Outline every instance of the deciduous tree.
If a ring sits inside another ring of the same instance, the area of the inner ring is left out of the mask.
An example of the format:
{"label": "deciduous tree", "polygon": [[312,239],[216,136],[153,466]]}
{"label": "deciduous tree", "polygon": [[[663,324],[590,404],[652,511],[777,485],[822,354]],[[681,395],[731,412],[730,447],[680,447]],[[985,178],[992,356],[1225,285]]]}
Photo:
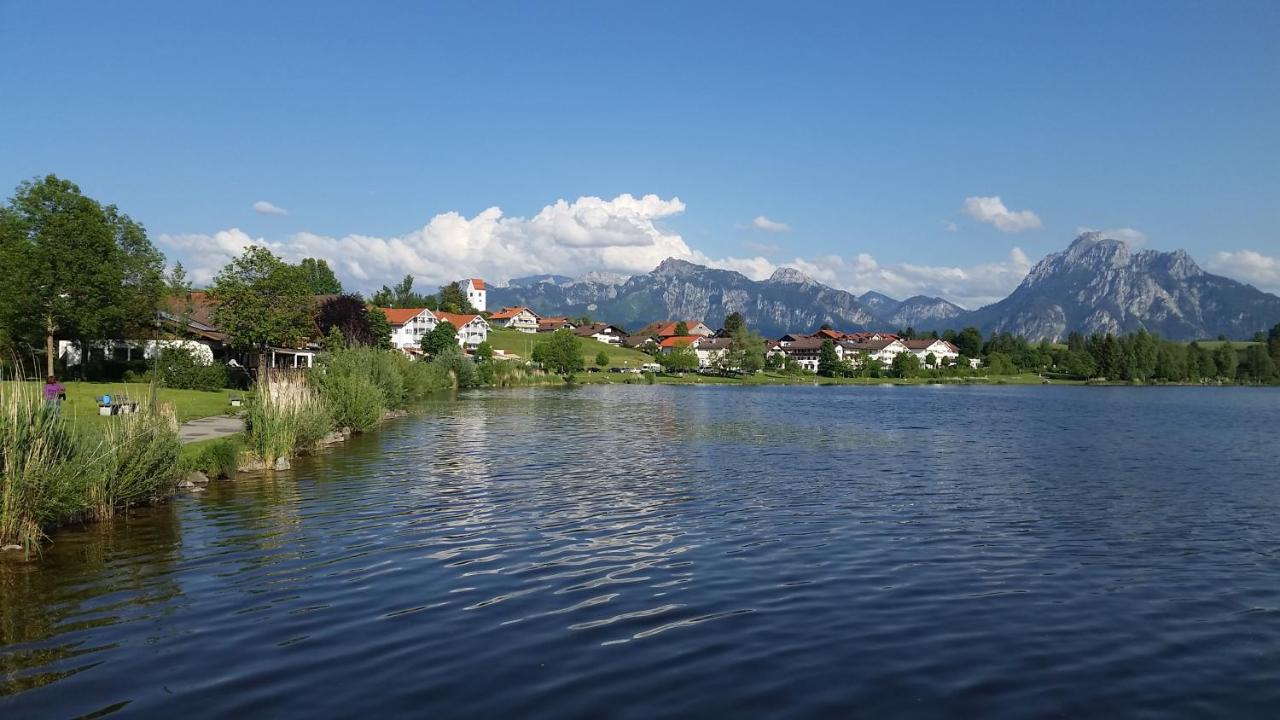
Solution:
{"label": "deciduous tree", "polygon": [[325,259],[307,258],[301,260],[299,266],[305,276],[312,293],[317,295],[334,294],[339,294],[343,292],[342,286]]}
{"label": "deciduous tree", "polygon": [[312,293],[300,268],[287,264],[264,247],[251,245],[237,258],[223,268],[215,278],[209,294],[217,304],[213,318],[216,325],[228,334],[228,342],[234,347],[261,352],[270,346],[297,347],[310,336],[314,328]]}

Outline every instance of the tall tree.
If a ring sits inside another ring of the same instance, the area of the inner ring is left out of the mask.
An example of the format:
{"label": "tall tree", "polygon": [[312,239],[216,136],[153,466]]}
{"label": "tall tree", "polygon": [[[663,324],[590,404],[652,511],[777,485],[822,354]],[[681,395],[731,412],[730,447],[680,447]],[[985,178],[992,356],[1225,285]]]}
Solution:
{"label": "tall tree", "polygon": [[744,318],[740,312],[734,311],[725,318],[723,326],[724,334],[731,337],[740,331],[745,327]]}
{"label": "tall tree", "polygon": [[103,206],[87,196],[72,182],[51,175],[19,184],[12,198],[0,210],[0,255],[6,271],[0,278],[0,327],[12,341],[45,346],[47,374],[53,374],[57,337],[81,341],[117,338],[153,326],[163,284],[163,258],[149,242],[143,227],[113,206]]}
{"label": "tall tree", "polygon": [[364,301],[358,295],[342,294],[325,299],[317,308],[316,323],[320,335],[327,336],[334,327],[338,328],[348,345],[377,346],[378,340],[370,324],[370,314]]}
{"label": "tall tree", "polygon": [[385,313],[379,307],[369,306],[366,311],[367,320],[373,341],[373,346],[382,349],[392,349],[391,337],[393,329]]}
{"label": "tall tree", "polygon": [[829,377],[833,377],[840,373],[840,359],[838,355],[834,344],[832,340],[826,338],[822,343],[819,353],[819,357],[817,369],[817,373],[822,376]]}
{"label": "tall tree", "polygon": [[221,270],[210,287],[210,297],[216,304],[213,320],[228,336],[229,343],[235,347],[260,353],[270,346],[296,347],[308,338],[314,329],[312,293],[300,268],[287,264],[262,246],[251,246]]}
{"label": "tall tree", "polygon": [[584,361],[578,340],[571,330],[562,329],[554,332],[544,341],[540,342],[535,348],[535,358],[550,372],[561,376],[567,382],[572,382],[574,374],[584,369]]}
{"label": "tall tree", "polygon": [[729,369],[737,370],[745,374],[752,375],[763,369],[765,360],[765,343],[761,335],[742,326],[731,337],[732,343],[726,354]]}
{"label": "tall tree", "polygon": [[299,266],[306,277],[307,283],[314,295],[342,294],[343,290],[342,286],[325,259],[309,258],[301,259]]}
{"label": "tall tree", "polygon": [[674,330],[675,336],[687,336],[689,333],[688,324],[684,321],[679,321],[675,325]]}
{"label": "tall tree", "polygon": [[1226,379],[1233,380],[1236,378],[1236,372],[1238,365],[1238,358],[1236,350],[1233,344],[1229,341],[1223,341],[1214,352],[1214,359],[1217,370],[1219,376]]}
{"label": "tall tree", "polygon": [[971,358],[979,357],[983,351],[983,339],[979,330],[974,327],[966,327],[960,331],[956,339],[956,344],[961,354]]}
{"label": "tall tree", "polygon": [[457,283],[441,285],[437,297],[437,303],[440,310],[455,313],[477,313],[476,309],[471,305],[465,293]]}
{"label": "tall tree", "polygon": [[371,296],[371,302],[377,307],[402,308],[422,308],[437,309],[436,299],[432,296],[413,292],[414,279],[412,275],[407,275],[398,283],[393,288],[385,285]]}

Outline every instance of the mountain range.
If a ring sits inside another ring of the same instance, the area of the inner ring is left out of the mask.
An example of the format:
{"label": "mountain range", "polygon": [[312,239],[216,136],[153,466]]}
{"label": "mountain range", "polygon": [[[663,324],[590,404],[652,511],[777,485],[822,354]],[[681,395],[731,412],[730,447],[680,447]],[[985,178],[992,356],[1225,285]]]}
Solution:
{"label": "mountain range", "polygon": [[972,312],[939,297],[915,296],[901,301],[874,291],[857,295],[824,285],[791,268],[780,268],[769,278],[758,282],[734,271],[714,269],[670,257],[649,273],[626,278],[597,273],[576,280],[565,276],[547,275],[513,279],[506,287],[490,287],[489,306],[525,305],[544,315],[587,316],[633,329],[654,320],[700,319],[717,328],[729,313],[740,312],[748,325],[770,338],[792,331],[812,331],[824,323],[848,331],[912,327],[923,330],[976,326],[984,332],[1008,332],[1035,340],[1063,340],[1070,331],[1123,333],[1145,329],[1170,339],[1186,340],[1219,336],[1242,338],[1280,323],[1280,297],[1201,269],[1186,252],[1131,251],[1124,242],[1085,232],[1065,250],[1041,259],[1009,297]]}

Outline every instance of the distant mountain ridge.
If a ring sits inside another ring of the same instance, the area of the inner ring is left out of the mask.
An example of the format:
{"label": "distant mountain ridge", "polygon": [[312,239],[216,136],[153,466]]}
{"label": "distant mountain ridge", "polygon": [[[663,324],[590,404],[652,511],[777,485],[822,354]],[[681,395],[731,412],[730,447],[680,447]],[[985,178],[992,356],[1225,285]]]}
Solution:
{"label": "distant mountain ridge", "polygon": [[514,279],[505,287],[491,287],[489,306],[526,305],[545,315],[587,316],[633,329],[657,319],[700,319],[717,328],[728,314],[740,311],[748,325],[770,338],[794,331],[811,331],[825,323],[843,330],[956,329],[972,325],[985,332],[1008,332],[1032,339],[1062,340],[1070,331],[1123,333],[1144,329],[1177,340],[1215,337],[1221,333],[1237,339],[1280,323],[1280,297],[1202,270],[1186,252],[1131,251],[1123,242],[1106,238],[1097,232],[1079,236],[1067,250],[1044,257],[1006,299],[971,312],[942,298],[919,296],[898,300],[873,290],[859,296],[818,283],[795,268],[779,268],[767,280],[755,281],[738,272],[714,269],[669,257],[651,272],[624,279],[597,272],[576,280],[563,276],[545,275]]}
{"label": "distant mountain ridge", "polygon": [[1280,322],[1280,297],[1228,278],[1204,272],[1184,250],[1164,252],[1149,250],[1133,252],[1125,243],[1094,232],[1080,235],[1065,251],[1050,254],[1036,264],[1019,286],[1005,299],[958,318],[962,321],[989,331],[1007,332],[1033,339],[1062,340],[1072,331],[1086,333],[1127,333],[1145,329],[1169,339],[1182,340],[1212,338],[1222,334],[1241,339]]}

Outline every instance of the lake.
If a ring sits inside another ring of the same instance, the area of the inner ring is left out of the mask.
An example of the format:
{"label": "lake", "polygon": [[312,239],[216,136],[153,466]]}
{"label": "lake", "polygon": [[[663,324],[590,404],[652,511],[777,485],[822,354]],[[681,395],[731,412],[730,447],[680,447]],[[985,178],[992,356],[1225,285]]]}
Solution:
{"label": "lake", "polygon": [[106,714],[267,717],[356,716],[619,718],[768,716],[969,717],[1272,716],[1280,705],[1280,390],[1243,388],[596,386],[478,392],[441,402],[270,478],[241,478],[110,524],[58,532],[40,563],[0,562],[0,718],[35,718]]}

